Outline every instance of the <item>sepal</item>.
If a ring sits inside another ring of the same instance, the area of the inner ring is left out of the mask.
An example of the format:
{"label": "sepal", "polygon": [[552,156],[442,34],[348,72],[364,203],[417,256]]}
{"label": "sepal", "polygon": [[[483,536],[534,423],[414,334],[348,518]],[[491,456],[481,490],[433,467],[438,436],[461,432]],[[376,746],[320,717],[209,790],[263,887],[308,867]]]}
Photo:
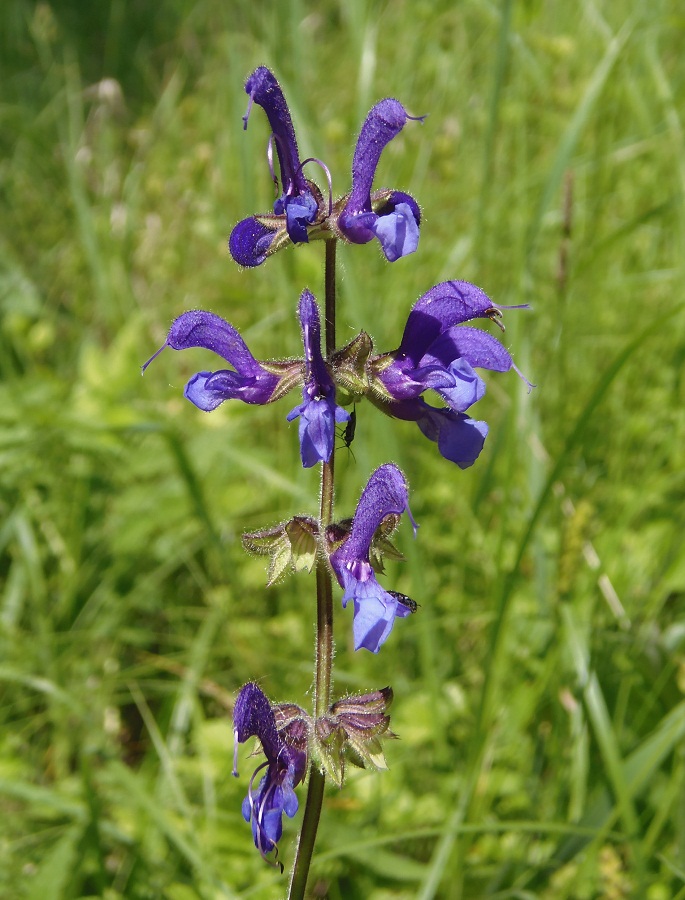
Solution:
{"label": "sepal", "polygon": [[321,767],[324,771],[338,787],[342,787],[345,773],[345,747],[346,735],[344,729],[329,716],[322,716],[317,719],[315,726],[315,746]]}
{"label": "sepal", "polygon": [[304,769],[308,767],[310,738],[312,727],[312,719],[304,710],[296,704],[290,703],[273,704],[272,706],[278,735],[284,740],[286,744],[304,756]]}
{"label": "sepal", "polygon": [[343,781],[346,761],[360,768],[386,769],[387,765],[383,751],[382,740],[398,737],[389,729],[390,717],[387,713],[393,699],[393,691],[389,686],[360,696],[348,696],[334,702],[327,715],[317,720],[316,733],[325,769],[339,785]]}
{"label": "sepal", "polygon": [[370,387],[369,372],[369,361],[373,348],[373,341],[367,333],[363,331],[344,347],[334,353],[331,359],[336,384],[353,396],[361,396],[367,393]]}
{"label": "sepal", "polygon": [[318,524],[313,518],[305,516],[294,516],[294,517],[271,528],[245,533],[242,538],[244,548],[252,554],[270,557],[267,586],[271,586],[289,569],[296,571],[304,570],[311,572],[315,563],[317,551]]}

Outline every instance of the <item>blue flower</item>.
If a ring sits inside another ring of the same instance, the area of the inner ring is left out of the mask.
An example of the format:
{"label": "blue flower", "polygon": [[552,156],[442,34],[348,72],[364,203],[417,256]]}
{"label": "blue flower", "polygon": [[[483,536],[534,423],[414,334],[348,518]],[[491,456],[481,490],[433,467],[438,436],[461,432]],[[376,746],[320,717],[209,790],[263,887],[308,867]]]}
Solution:
{"label": "blue flower", "polygon": [[292,410],[287,417],[289,422],[299,417],[299,435],[302,465],[307,468],[321,461],[328,462],[334,447],[335,425],[350,419],[350,414],[335,403],[336,388],[321,353],[321,334],[319,313],[314,297],[308,290],[304,290],[300,298],[299,311],[305,354],[305,380],[303,390],[303,403]]}
{"label": "blue flower", "polygon": [[[470,467],[481,452],[488,430],[487,423],[472,419],[464,413],[485,394],[485,384],[474,369],[481,368],[502,372],[514,369],[531,389],[532,385],[522,376],[505,347],[489,333],[462,324],[474,318],[487,318],[499,323],[501,312],[481,289],[465,281],[447,281],[434,286],[415,303],[408,317],[401,343],[397,350],[371,358],[369,362],[370,400],[384,412],[393,417],[416,422],[423,434],[436,443],[442,456],[464,468]],[[434,390],[448,405],[437,408],[431,406],[420,396],[427,390]]]}
{"label": "blue flower", "polygon": [[378,468],[371,476],[359,499],[350,532],[339,548],[330,555],[330,562],[339,584],[344,588],[343,607],[352,599],[354,606],[353,630],[355,651],[362,647],[376,654],[391,632],[396,617],[405,617],[415,610],[415,605],[401,594],[383,589],[378,582],[370,559],[371,545],[376,531],[387,516],[399,516],[406,511],[416,532],[417,526],[409,510],[407,485],[402,472],[393,464],[385,464]]}
{"label": "blue flower", "polygon": [[184,389],[184,396],[202,411],[211,412],[226,400],[237,399],[250,404],[264,405],[279,399],[294,387],[303,384],[302,402],[287,415],[288,422],[299,417],[299,435],[301,459],[304,467],[310,467],[321,461],[329,461],[334,446],[335,425],[349,420],[350,414],[335,403],[336,386],[322,355],[320,320],[315,298],[307,289],[301,296],[298,309],[304,347],[304,360],[258,361],[252,354],[236,329],[221,317],[207,311],[195,310],[184,313],[174,321],[164,344],[143,366],[143,372],[166,346],[176,350],[198,348],[211,349],[234,368],[199,372],[191,377]]}
{"label": "blue flower", "polygon": [[[269,69],[261,65],[247,80],[245,88],[250,98],[247,112],[243,119],[245,128],[253,102],[263,107],[270,124],[279,164],[281,192],[275,202],[272,213],[251,216],[237,223],[229,237],[229,249],[235,261],[246,267],[259,266],[271,255],[291,243],[306,243],[313,239],[342,240],[360,245],[377,238],[386,257],[391,262],[416,250],[419,238],[420,210],[414,198],[407,193],[389,189],[370,191],[383,148],[399,134],[408,120],[421,117],[410,117],[400,102],[391,98],[383,99],[371,109],[362,127],[353,158],[351,191],[333,206],[331,198],[332,187],[330,173],[321,160],[313,158],[300,162],[296,137],[289,110],[279,83]],[[329,196],[326,202],[317,184],[304,177],[303,168],[307,162],[317,162],[327,175]],[[269,157],[273,180],[278,185],[271,161],[271,143]]]}
{"label": "blue flower", "polygon": [[289,361],[264,364],[256,360],[235,328],[221,317],[207,311],[193,310],[182,314],[173,322],[164,345],[143,365],[143,372],[166,346],[178,351],[193,348],[203,348],[215,352],[233,366],[233,370],[223,369],[214,372],[202,371],[194,375],[185,386],[184,396],[200,409],[207,412],[211,411],[228,399],[239,399],[246,403],[262,405],[278,399],[297,383],[302,383],[303,368],[301,361]]}
{"label": "blue flower", "polygon": [[[308,243],[311,228],[325,219],[327,212],[320,190],[314,183],[305,178],[290,113],[280,85],[271,71],[261,65],[246,79],[245,90],[250,97],[247,112],[243,119],[245,129],[252,105],[256,103],[264,109],[270,125],[280,168],[282,190],[273,207],[273,214],[253,216],[243,220],[234,227],[229,239],[229,249],[236,262],[247,267],[258,266],[269,256],[288,243]],[[272,178],[277,182],[272,169]]]}
{"label": "blue flower", "polygon": [[[275,849],[282,835],[282,813],[292,818],[298,810],[298,801],[294,788],[304,779],[307,763],[306,740],[288,741],[288,730],[277,730],[275,713],[266,697],[256,683],[248,683],[241,690],[236,701],[233,715],[235,744],[233,773],[237,778],[237,744],[242,743],[255,735],[259,740],[267,760],[254,771],[247,794],[242,805],[242,814],[246,821],[252,825],[254,843],[263,857]],[[266,772],[255,790],[253,785],[256,775],[266,767]]]}
{"label": "blue flower", "polygon": [[352,167],[352,188],[350,194],[342,201],[344,205],[337,218],[337,227],[343,238],[353,243],[363,244],[377,238],[388,261],[392,262],[415,251],[419,240],[420,210],[414,198],[403,192],[384,189],[371,193],[372,184],[382,151],[389,142],[400,133],[408,119],[412,119],[398,100],[386,98],[375,105],[368,114],[359,136],[355,150]]}

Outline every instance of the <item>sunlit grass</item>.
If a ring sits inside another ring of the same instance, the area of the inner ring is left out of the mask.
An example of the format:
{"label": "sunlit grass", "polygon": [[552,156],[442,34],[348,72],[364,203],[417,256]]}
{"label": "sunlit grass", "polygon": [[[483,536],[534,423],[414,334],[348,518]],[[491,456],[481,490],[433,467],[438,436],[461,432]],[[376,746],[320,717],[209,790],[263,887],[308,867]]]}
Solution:
{"label": "sunlit grass", "polygon": [[[506,343],[536,388],[530,396],[515,375],[491,377],[478,413],[492,428],[481,460],[464,473],[446,463],[410,423],[392,422],[361,403],[353,455],[338,454],[338,510],[349,515],[371,469],[393,458],[407,473],[420,536],[399,532],[406,563],[389,564],[389,581],[422,604],[416,616],[399,622],[379,656],[351,652],[351,610],[337,612],[337,692],[393,685],[395,696],[387,773],[353,772],[345,789],[328,793],[313,876],[330,898],[648,898],[685,898],[685,564],[681,546],[685,526],[684,211],[682,14],[676,3],[544,4],[323,2],[166,4],[154,17],[119,4],[94,5],[89,17],[17,0],[0,10],[0,227],[0,455],[1,467],[0,705],[0,894],[25,898],[271,898],[285,893],[285,880],[261,862],[239,810],[254,763],[242,754],[239,781],[231,778],[231,701],[241,683],[256,677],[272,699],[307,703],[312,677],[313,585],[303,573],[266,590],[263,561],[244,557],[240,534],[316,508],[316,473],[299,468],[296,428],[285,423],[289,400],[259,410],[228,404],[207,417],[182,400],[181,385],[209,357],[166,350],[141,379],[139,367],[163,341],[171,319],[186,308],[209,307],[237,325],[258,357],[295,355],[301,342],[294,308],[303,286],[322,296],[322,248],[315,245],[280,254],[256,271],[238,272],[224,245],[235,220],[270,206],[265,121],[255,114],[243,133],[244,78],[257,63],[272,66],[286,87],[303,153],[326,160],[338,195],[348,189],[355,134],[374,100],[394,95],[426,123],[411,123],[383,155],[378,183],[412,191],[421,202],[424,219],[419,253],[389,267],[373,246],[340,248],[340,340],[365,327],[381,350],[396,347],[412,301],[446,277],[472,279],[500,304],[531,303],[532,311],[505,313]],[[287,822],[281,857],[290,863],[297,823]]]}

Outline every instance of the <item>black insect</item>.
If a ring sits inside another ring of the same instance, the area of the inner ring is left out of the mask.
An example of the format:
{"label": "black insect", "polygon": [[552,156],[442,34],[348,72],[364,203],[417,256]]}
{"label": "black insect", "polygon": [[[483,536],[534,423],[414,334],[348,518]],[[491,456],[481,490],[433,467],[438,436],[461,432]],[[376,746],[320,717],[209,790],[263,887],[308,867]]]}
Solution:
{"label": "black insect", "polygon": [[350,417],[341,432],[338,432],[338,436],[342,441],[344,446],[350,453],[354,460],[354,454],[351,449],[351,445],[354,439],[356,430],[356,409],[354,406],[350,416]]}
{"label": "black insect", "polygon": [[346,424],[341,437],[346,448],[350,450],[350,446],[354,439],[356,430],[356,407],[354,407]]}
{"label": "black insect", "polygon": [[409,609],[411,613],[415,613],[420,605],[417,602],[408,596],[396,591],[389,590],[387,592],[401,604]]}

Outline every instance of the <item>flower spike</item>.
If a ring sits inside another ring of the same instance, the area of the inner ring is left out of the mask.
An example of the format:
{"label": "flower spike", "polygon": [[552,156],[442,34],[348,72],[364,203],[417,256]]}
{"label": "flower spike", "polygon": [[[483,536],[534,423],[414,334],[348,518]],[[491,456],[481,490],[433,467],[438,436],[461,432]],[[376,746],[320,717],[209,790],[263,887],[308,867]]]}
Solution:
{"label": "flower spike", "polygon": [[358,502],[350,532],[339,548],[330,555],[330,562],[339,584],[344,588],[343,608],[351,598],[354,603],[354,650],[364,647],[376,654],[391,632],[396,617],[407,617],[413,610],[410,604],[400,601],[397,594],[382,590],[370,561],[371,544],[377,529],[388,516],[399,516],[406,511],[416,534],[417,526],[409,510],[407,485],[402,472],[393,464],[385,464],[378,468],[371,476]]}
{"label": "flower spike", "polygon": [[[392,262],[417,250],[419,237],[420,211],[415,199],[404,192],[383,190],[371,193],[372,184],[382,151],[387,144],[400,133],[408,119],[412,119],[398,100],[388,98],[376,104],[369,113],[362,128],[354,153],[352,169],[352,189],[337,220],[338,227],[344,238],[353,243],[366,244],[376,236],[387,259]],[[421,122],[424,117],[417,117]]]}

